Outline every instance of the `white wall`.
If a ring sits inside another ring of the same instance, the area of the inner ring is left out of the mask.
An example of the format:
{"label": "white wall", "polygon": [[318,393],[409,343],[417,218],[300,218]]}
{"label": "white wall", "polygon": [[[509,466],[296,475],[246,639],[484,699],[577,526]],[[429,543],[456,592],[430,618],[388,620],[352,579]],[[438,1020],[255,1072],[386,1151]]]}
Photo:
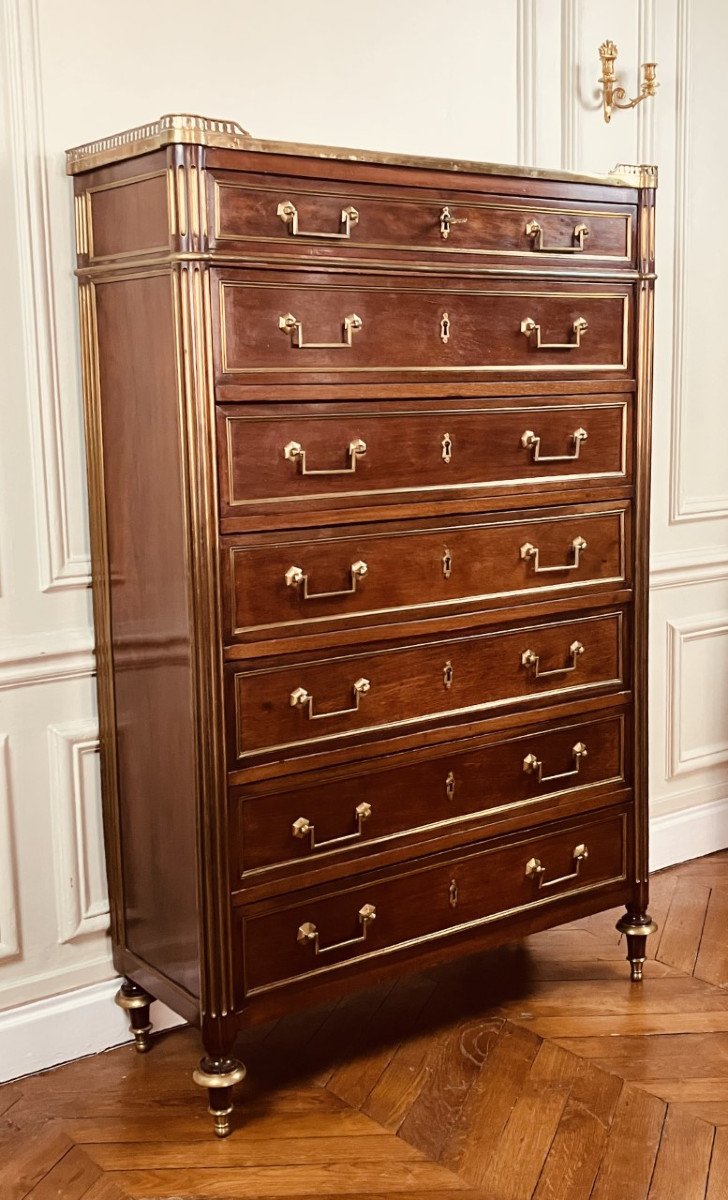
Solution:
{"label": "white wall", "polygon": [[[728,164],[713,139],[728,98],[722,50],[728,35],[728,7],[720,0],[420,0],[415,5],[381,0],[343,7],[340,0],[310,0],[291,11],[256,1],[127,0],[122,8],[85,0],[2,0],[0,319],[4,333],[0,406],[0,1011],[0,1077],[121,1039],[124,1024],[109,1002],[110,965],[102,858],[73,257],[71,187],[64,173],[63,148],[177,110],[236,119],[257,136],[605,171],[618,162],[659,162],[653,555],[652,682],[652,801],[655,861],[658,865],[728,845],[728,475],[724,436],[728,341],[724,331],[723,279],[728,269],[728,236],[722,210],[728,185]],[[634,92],[638,61],[656,58],[661,86],[656,100],[603,123],[596,91],[598,45],[609,36],[620,46],[618,65]],[[83,1040],[53,1037],[59,1019],[84,1001]],[[35,1051],[31,1060],[17,1051],[32,1023]],[[95,983],[67,1003],[47,999]]]}

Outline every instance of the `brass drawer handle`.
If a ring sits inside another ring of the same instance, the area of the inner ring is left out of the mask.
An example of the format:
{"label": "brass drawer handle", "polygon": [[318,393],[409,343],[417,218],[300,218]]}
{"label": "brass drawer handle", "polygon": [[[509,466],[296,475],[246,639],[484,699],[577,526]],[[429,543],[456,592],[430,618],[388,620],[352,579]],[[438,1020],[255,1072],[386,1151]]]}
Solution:
{"label": "brass drawer handle", "polygon": [[322,841],[317,843],[315,839],[315,826],[306,817],[301,817],[294,821],[292,828],[292,833],[295,838],[300,839],[310,838],[310,850],[315,850],[348,843],[363,837],[363,824],[372,815],[372,806],[365,801],[356,806],[354,813],[356,828],[354,832]]}
{"label": "brass drawer handle", "polygon": [[313,945],[315,955],[337,951],[366,941],[369,927],[376,918],[376,909],[374,905],[364,904],[358,914],[359,923],[362,929],[362,933],[356,937],[324,947],[320,945],[320,936],[316,925],[311,922],[305,922],[298,928],[297,939],[298,943],[303,946]]}
{"label": "brass drawer handle", "polygon": [[448,206],[444,206],[441,211],[439,219],[439,224],[441,236],[444,241],[448,239],[453,225],[467,223],[468,218],[457,218],[453,217]]}
{"label": "brass drawer handle", "polygon": [[534,753],[530,753],[523,759],[523,769],[525,773],[536,775],[539,783],[545,783],[561,780],[580,775],[581,760],[587,756],[587,748],[583,742],[577,742],[572,749],[572,755],[574,763],[574,768],[568,771],[545,776],[543,774],[543,763]]}
{"label": "brass drawer handle", "polygon": [[588,437],[587,431],[580,427],[572,433],[571,438],[574,444],[574,452],[564,455],[541,455],[540,451],[541,437],[531,430],[526,430],[521,437],[521,445],[526,449],[532,449],[532,462],[549,463],[555,463],[579,460],[582,443],[586,441]]}
{"label": "brass drawer handle", "polygon": [[571,661],[570,665],[544,671],[540,669],[540,656],[530,649],[525,650],[520,657],[522,665],[532,670],[534,678],[545,678],[571,672],[576,670],[579,656],[583,655],[585,651],[583,644],[578,641],[574,641],[569,648],[569,654]]}
{"label": "brass drawer handle", "polygon": [[537,220],[533,219],[528,221],[525,227],[526,236],[531,240],[531,249],[536,252],[543,253],[552,253],[563,254],[584,252],[584,241],[589,235],[588,227],[582,223],[576,224],[573,231],[572,238],[575,244],[567,247],[543,245],[543,229]]}
{"label": "brass drawer handle", "polygon": [[355,702],[351,707],[328,712],[314,713],[313,708],[314,697],[304,687],[297,687],[290,695],[290,707],[296,707],[307,708],[307,719],[327,719],[355,713],[359,710],[361,697],[369,692],[371,687],[370,681],[365,678],[359,678],[353,685],[353,690]]}
{"label": "brass drawer handle", "polygon": [[573,857],[575,864],[575,871],[565,875],[545,882],[545,873],[546,869],[538,858],[532,858],[527,862],[525,870],[526,876],[537,880],[539,890],[544,888],[553,887],[577,879],[579,875],[582,862],[588,857],[588,849],[586,844],[579,844],[574,848]]}
{"label": "brass drawer handle", "polygon": [[293,441],[289,442],[284,448],[284,458],[289,461],[298,462],[300,466],[300,474],[306,476],[331,476],[356,474],[358,459],[364,456],[367,450],[366,442],[358,438],[350,442],[348,448],[349,465],[343,468],[323,469],[309,469],[306,464],[306,452],[300,443]]}
{"label": "brass drawer handle", "polygon": [[337,232],[330,232],[307,230],[300,229],[297,207],[290,201],[280,202],[277,208],[277,215],[288,227],[289,234],[293,236],[335,240],[350,239],[352,226],[358,223],[359,217],[358,211],[352,205],[342,208],[340,218],[341,230]]}
{"label": "brass drawer handle", "polygon": [[290,313],[278,317],[278,329],[290,336],[291,347],[295,349],[324,349],[351,348],[353,344],[353,334],[361,329],[363,324],[362,319],[356,314],[349,314],[343,318],[341,340],[337,342],[304,343],[302,322]]}
{"label": "brass drawer handle", "polygon": [[288,587],[297,587],[301,588],[300,594],[303,600],[341,597],[345,597],[356,593],[359,580],[364,579],[368,572],[368,567],[365,561],[359,560],[351,564],[350,570],[351,576],[351,585],[347,588],[333,591],[312,593],[308,589],[308,575],[301,567],[293,565],[285,572],[285,582]]}
{"label": "brass drawer handle", "polygon": [[574,341],[563,343],[549,343],[541,341],[541,326],[531,317],[525,317],[521,323],[520,330],[529,339],[532,334],[536,333],[535,348],[539,350],[568,350],[580,348],[582,335],[588,330],[588,323],[584,317],[578,317],[573,321],[572,328],[574,336]]}
{"label": "brass drawer handle", "polygon": [[579,568],[582,553],[587,549],[587,543],[583,537],[577,536],[572,540],[573,562],[564,564],[545,567],[540,565],[540,552],[539,548],[530,543],[523,544],[520,549],[521,559],[532,562],[534,573],[558,573],[575,570]]}

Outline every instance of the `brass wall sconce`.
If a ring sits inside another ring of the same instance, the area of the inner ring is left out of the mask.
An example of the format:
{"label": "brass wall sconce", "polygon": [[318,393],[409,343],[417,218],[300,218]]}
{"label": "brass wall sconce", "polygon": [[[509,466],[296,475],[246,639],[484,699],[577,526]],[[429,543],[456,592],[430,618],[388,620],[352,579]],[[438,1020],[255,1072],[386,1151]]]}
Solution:
{"label": "brass wall sconce", "polygon": [[642,80],[639,96],[626,100],[626,90],[617,84],[615,73],[615,62],[618,52],[616,45],[611,40],[607,40],[600,46],[599,51],[602,68],[602,74],[599,81],[603,90],[603,109],[605,122],[610,123],[613,109],[632,109],[648,97],[653,97],[659,84],[655,78],[656,63],[645,63],[641,65]]}

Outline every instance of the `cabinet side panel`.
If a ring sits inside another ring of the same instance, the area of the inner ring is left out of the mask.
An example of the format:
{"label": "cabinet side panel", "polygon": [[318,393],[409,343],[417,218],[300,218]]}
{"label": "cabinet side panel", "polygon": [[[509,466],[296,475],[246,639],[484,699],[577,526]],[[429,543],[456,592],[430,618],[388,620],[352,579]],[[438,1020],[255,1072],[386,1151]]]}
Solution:
{"label": "cabinet side panel", "polygon": [[195,767],[187,551],[182,450],[175,354],[175,328],[170,275],[161,273],[99,283],[96,289],[99,371],[110,586],[111,641],[114,673],[121,850],[127,948],[188,991],[199,994],[195,882]]}

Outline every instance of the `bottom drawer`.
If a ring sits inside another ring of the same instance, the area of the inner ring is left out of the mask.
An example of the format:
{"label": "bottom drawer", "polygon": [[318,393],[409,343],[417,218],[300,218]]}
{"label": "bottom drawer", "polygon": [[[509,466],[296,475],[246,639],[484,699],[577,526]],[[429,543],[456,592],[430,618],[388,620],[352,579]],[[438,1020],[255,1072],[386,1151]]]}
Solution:
{"label": "bottom drawer", "polygon": [[456,854],[440,855],[428,865],[323,894],[315,892],[309,899],[276,908],[273,901],[243,916],[245,994],[265,991],[292,980],[333,971],[348,963],[384,955],[409,944],[424,942],[577,894],[619,882],[626,877],[627,814],[616,812],[503,844],[482,843]]}

